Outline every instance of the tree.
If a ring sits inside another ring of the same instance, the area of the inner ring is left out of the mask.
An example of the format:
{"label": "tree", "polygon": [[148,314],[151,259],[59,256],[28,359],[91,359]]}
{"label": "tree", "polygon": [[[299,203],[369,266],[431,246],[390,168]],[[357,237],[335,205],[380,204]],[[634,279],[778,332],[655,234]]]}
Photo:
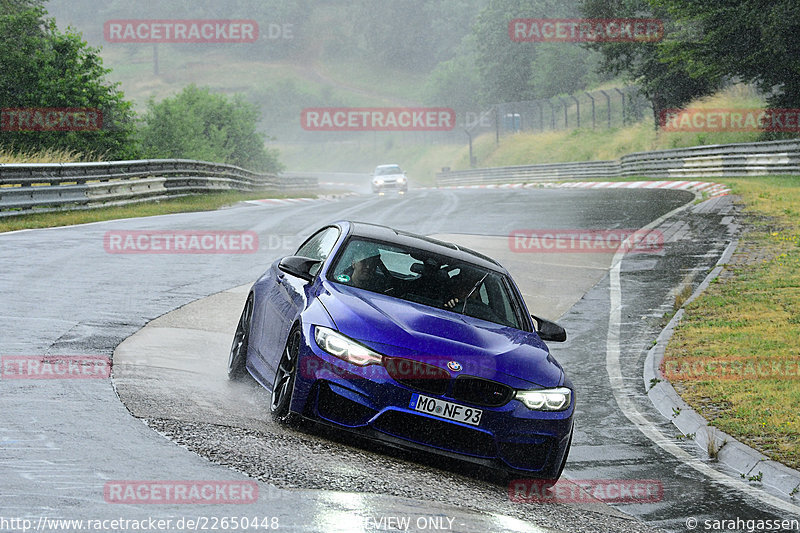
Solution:
{"label": "tree", "polygon": [[536,54],[536,60],[533,66],[529,83],[535,98],[549,98],[561,94],[568,94],[583,90],[589,86],[598,84],[607,77],[598,72],[601,56],[598,52],[588,50],[576,43],[538,43]]}
{"label": "tree", "polygon": [[102,113],[102,128],[95,131],[3,131],[0,135],[0,145],[7,149],[30,151],[49,149],[76,151],[87,157],[96,154],[119,159],[137,156],[133,137],[135,124],[131,105],[117,88],[118,84],[108,83],[104,78],[111,70],[103,68],[98,50],[87,46],[80,36],[70,31],[62,33],[57,30],[54,20],[45,18],[47,12],[34,0],[0,0],[0,55],[3,59],[3,67],[0,71],[0,105],[6,109],[68,108],[95,109]]}
{"label": "tree", "polygon": [[260,115],[259,109],[238,96],[231,100],[221,94],[212,94],[208,88],[199,88],[191,84],[177,95],[157,103],[151,99],[140,129],[141,143],[144,156],[150,158],[180,158],[219,162],[236,165],[253,171],[274,172],[281,170],[276,151],[268,150],[264,144],[264,135],[257,132],[256,128]]}
{"label": "tree", "polygon": [[45,0],[0,0],[0,16],[9,14],[18,13],[33,8],[39,8],[44,4]]}
{"label": "tree", "polygon": [[[656,128],[662,111],[671,108],[680,108],[693,99],[713,93],[723,82],[722,78],[713,74],[690,69],[683,63],[672,61],[665,55],[665,42],[599,42],[586,45],[592,49],[599,50],[603,55],[602,69],[612,74],[622,74],[636,84],[652,104]],[[646,18],[663,20],[666,29],[672,27],[666,10],[653,5],[647,0],[584,0],[581,7],[584,18]],[[665,39],[666,43],[680,34],[671,35],[667,32]]]}
{"label": "tree", "polygon": [[509,23],[514,19],[542,19],[576,18],[578,14],[571,3],[552,0],[493,0],[480,12],[473,30],[477,51],[477,67],[480,73],[483,99],[486,104],[548,98],[585,89],[588,85],[603,78],[594,71],[599,60],[597,54],[576,44],[564,42],[514,42],[508,34]]}
{"label": "tree", "polygon": [[800,38],[800,4],[795,0],[650,0],[653,4],[664,9],[677,21],[685,25],[694,27],[694,38],[664,44],[664,55],[674,64],[684,64],[693,75],[710,78],[737,77],[744,81],[756,84],[767,96],[768,104],[774,108],[800,108]]}
{"label": "tree", "polygon": [[431,73],[428,78],[425,89],[425,99],[428,104],[453,108],[458,115],[466,111],[477,112],[480,108],[481,79],[476,66],[476,56],[472,39],[468,37],[464,39],[463,50],[451,59],[438,64]]}

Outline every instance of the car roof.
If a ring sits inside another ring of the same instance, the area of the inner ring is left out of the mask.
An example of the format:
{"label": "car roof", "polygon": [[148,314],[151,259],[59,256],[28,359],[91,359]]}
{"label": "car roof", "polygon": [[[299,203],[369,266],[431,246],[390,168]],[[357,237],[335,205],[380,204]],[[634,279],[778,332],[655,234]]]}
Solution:
{"label": "car roof", "polygon": [[478,252],[452,243],[413,233],[395,229],[387,226],[351,221],[343,221],[343,225],[347,226],[348,236],[357,236],[380,241],[397,244],[438,254],[502,273],[508,274],[506,270],[495,260]]}
{"label": "car roof", "polygon": [[383,165],[378,165],[376,168],[376,170],[380,168],[386,168],[395,167],[400,168],[400,165],[398,164],[387,164]]}

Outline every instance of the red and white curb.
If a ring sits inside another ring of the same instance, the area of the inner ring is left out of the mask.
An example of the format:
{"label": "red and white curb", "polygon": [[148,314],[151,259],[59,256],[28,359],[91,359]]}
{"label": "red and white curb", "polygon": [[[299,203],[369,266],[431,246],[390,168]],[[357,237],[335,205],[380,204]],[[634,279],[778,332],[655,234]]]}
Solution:
{"label": "red and white curb", "polygon": [[350,196],[356,193],[344,193],[340,194],[330,195],[313,198],[308,197],[300,198],[286,198],[278,199],[272,198],[257,200],[253,200],[242,202],[247,204],[263,206],[282,206],[304,204],[323,201],[328,202],[335,201],[347,196]]}
{"label": "red and white curb", "polygon": [[707,193],[711,197],[723,196],[730,193],[729,188],[725,185],[712,182],[696,181],[664,181],[606,182],[537,182],[533,183],[468,185],[449,186],[437,187],[441,189],[511,189],[534,188],[569,188],[592,189],[616,188],[627,189],[658,189],[687,190],[695,192]]}
{"label": "red and white curb", "polygon": [[244,203],[255,205],[275,205],[279,206],[288,205],[293,205],[303,203],[307,203],[319,200],[318,198],[286,198],[284,199],[266,199],[245,201]]}

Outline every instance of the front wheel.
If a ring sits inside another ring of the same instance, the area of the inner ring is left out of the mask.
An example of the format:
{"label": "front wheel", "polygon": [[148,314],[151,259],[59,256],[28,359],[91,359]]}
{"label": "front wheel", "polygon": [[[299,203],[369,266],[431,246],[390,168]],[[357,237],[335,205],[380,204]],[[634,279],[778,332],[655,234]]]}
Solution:
{"label": "front wheel", "polygon": [[235,333],[230,352],[227,368],[227,374],[229,379],[234,380],[243,376],[246,372],[246,357],[248,348],[250,325],[253,309],[253,298],[251,294],[246,302]]}
{"label": "front wheel", "polygon": [[294,421],[294,415],[290,410],[290,406],[297,369],[301,338],[301,331],[299,326],[294,326],[289,335],[279,363],[272,389],[272,396],[270,408],[273,417],[280,423],[289,424]]}

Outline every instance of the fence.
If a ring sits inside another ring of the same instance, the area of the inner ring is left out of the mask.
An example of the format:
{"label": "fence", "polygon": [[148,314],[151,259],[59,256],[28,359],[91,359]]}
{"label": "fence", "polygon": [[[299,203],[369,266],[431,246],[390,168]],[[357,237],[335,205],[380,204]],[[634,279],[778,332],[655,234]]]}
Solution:
{"label": "fence", "polygon": [[0,164],[0,216],[4,216],[61,209],[68,207],[94,207],[168,198],[194,193],[231,190],[240,191],[279,191],[317,187],[317,178],[291,177],[258,174],[234,166],[189,160],[140,160],[130,161],[87,163],[33,164]]}
{"label": "fence", "polygon": [[636,87],[630,86],[622,89],[616,88],[536,100],[496,104],[497,130],[503,133],[512,133],[518,131],[536,131],[563,130],[582,127],[607,128],[622,126],[642,120],[646,114],[652,115],[652,108],[649,101],[642,95]]}
{"label": "fence", "polygon": [[656,179],[681,179],[800,174],[800,140],[793,140],[702,146],[689,148],[635,153],[624,156],[618,160],[545,164],[441,172],[436,174],[436,181],[438,186],[502,183],[554,180],[603,179],[614,177],[630,177],[637,176]]}

